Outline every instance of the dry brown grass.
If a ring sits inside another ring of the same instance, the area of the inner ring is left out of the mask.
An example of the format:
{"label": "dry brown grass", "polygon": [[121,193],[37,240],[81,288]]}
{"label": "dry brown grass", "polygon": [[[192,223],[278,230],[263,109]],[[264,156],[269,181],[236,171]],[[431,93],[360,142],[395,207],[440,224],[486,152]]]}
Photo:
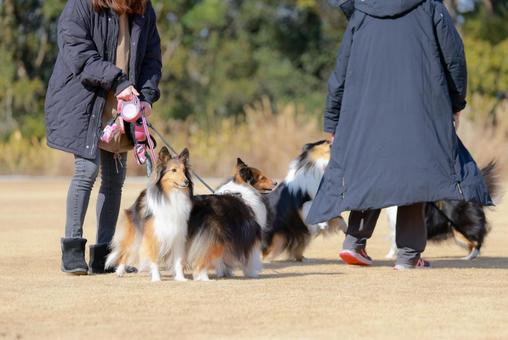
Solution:
{"label": "dry brown grass", "polygon": [[[280,178],[286,173],[288,161],[297,154],[305,143],[327,137],[321,131],[321,114],[302,114],[292,105],[285,106],[277,112],[273,112],[271,103],[266,99],[254,106],[245,108],[245,119],[225,118],[212,123],[209,129],[202,128],[191,121],[163,121],[155,114],[151,120],[171,144],[178,150],[188,147],[191,152],[191,157],[194,168],[203,176],[224,177],[230,175],[237,157],[243,158],[247,163],[260,168],[272,176]],[[501,168],[505,169],[508,164],[508,153],[504,152],[508,146],[508,100],[500,105],[498,111],[498,126],[494,129],[487,122],[487,110],[493,106],[494,102],[481,97],[474,97],[465,113],[459,133],[465,144],[471,151],[480,164],[485,164],[492,159],[497,159]],[[0,143],[0,174],[57,175],[64,176],[72,174],[73,168],[72,155],[50,149],[45,145],[45,141],[29,140],[23,139],[19,133],[15,133],[7,143]],[[136,165],[131,152],[128,163],[129,175],[143,175],[145,169]],[[468,118],[473,116],[478,117],[473,121]]]}
{"label": "dry brown grass", "polygon": [[[154,339],[183,338],[354,338],[475,339],[508,339],[508,297],[506,292],[508,279],[508,199],[489,214],[493,228],[480,259],[468,262],[459,259],[465,252],[452,243],[429,246],[425,254],[434,264],[435,269],[398,273],[391,269],[392,262],[383,259],[388,247],[385,218],[381,217],[380,223],[369,245],[369,251],[376,261],[372,268],[345,267],[336,258],[343,236],[315,241],[307,253],[308,262],[301,264],[280,261],[267,265],[259,279],[247,280],[239,277],[211,282],[173,282],[166,271],[160,284],[150,284],[148,274],[130,275],[120,280],[113,275],[78,277],[65,275],[59,271],[59,238],[63,231],[65,198],[68,180],[29,179],[25,180],[1,180],[0,185],[0,267],[2,271],[0,282],[0,338],[62,338],[105,339],[136,338]],[[143,186],[143,180],[128,179],[122,206],[128,206]],[[91,242],[95,235],[94,207],[92,203],[85,224],[85,235]]]}
{"label": "dry brown grass", "polygon": [[[257,105],[245,108],[245,119],[240,121],[232,118],[226,118],[216,122],[211,130],[199,128],[191,123],[169,122],[164,134],[170,142],[177,148],[189,147],[193,166],[199,172],[207,176],[223,177],[231,174],[237,157],[241,157],[247,163],[262,169],[272,176],[281,177],[287,172],[287,165],[291,158],[298,154],[305,143],[326,137],[320,128],[319,117],[302,114],[298,114],[296,108],[290,105],[283,108],[277,113],[273,112],[269,101],[265,100]],[[164,127],[163,123],[159,122],[157,126]]]}

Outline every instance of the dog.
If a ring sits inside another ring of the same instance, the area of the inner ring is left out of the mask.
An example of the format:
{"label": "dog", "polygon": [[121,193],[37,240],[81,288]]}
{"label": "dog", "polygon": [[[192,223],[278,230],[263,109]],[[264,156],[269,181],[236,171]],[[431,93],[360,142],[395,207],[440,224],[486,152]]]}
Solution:
{"label": "dog", "polygon": [[[464,259],[471,260],[478,257],[485,238],[490,230],[490,227],[485,215],[484,207],[476,203],[463,201],[452,201],[444,200],[433,203],[427,203],[425,207],[425,220],[427,228],[427,239],[433,241],[443,241],[452,238],[460,245],[466,247],[469,253]],[[490,193],[492,197],[496,197],[499,192],[499,186],[497,178],[495,162],[491,162],[481,170],[487,184]],[[386,256],[388,258],[394,258],[397,253],[397,247],[395,241],[395,232],[397,212],[397,207],[391,207],[386,209],[391,238],[391,248]]]}
{"label": "dog", "polygon": [[283,253],[287,253],[292,260],[303,261],[303,254],[312,239],[320,235],[334,234],[348,227],[342,217],[338,217],[328,222],[315,225],[307,225],[304,221],[309,211],[330,158],[331,142],[324,140],[318,142],[306,144],[298,157],[290,163],[288,173],[284,181],[273,191],[264,195],[268,216],[267,226],[263,230],[263,240],[262,249],[264,258],[272,260]]}
{"label": "dog", "polygon": [[149,264],[152,282],[161,281],[159,269],[161,264],[168,266],[175,274],[174,279],[181,282],[186,280],[183,273],[188,223],[192,207],[193,185],[189,171],[189,152],[186,148],[177,157],[172,157],[167,148],[163,147],[159,153],[155,169],[152,174],[147,188],[141,192],[132,206],[124,211],[124,223],[120,224],[115,233],[111,247],[111,252],[106,261],[106,268],[112,268],[116,266],[116,274],[120,277],[124,275],[126,266],[137,263],[142,270]]}
{"label": "dog", "polygon": [[260,193],[271,190],[276,186],[276,182],[268,178],[258,169],[250,167],[238,158],[233,177],[227,182],[219,187],[213,195],[203,195],[195,196],[188,226],[187,263],[193,269],[193,280],[209,281],[208,271],[214,268],[218,277],[231,276],[232,270],[239,267],[243,270],[244,276],[254,278],[258,276],[262,269],[261,254],[261,230],[266,226],[266,208]]}

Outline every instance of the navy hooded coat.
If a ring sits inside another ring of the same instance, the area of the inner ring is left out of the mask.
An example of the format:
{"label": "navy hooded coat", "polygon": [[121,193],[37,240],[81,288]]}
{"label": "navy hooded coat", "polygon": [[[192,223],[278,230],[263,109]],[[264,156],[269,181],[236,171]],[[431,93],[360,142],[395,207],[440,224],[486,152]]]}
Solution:
{"label": "navy hooded coat", "polygon": [[327,221],[344,211],[373,209],[446,199],[471,201],[486,205],[492,204],[484,179],[476,164],[455,133],[452,113],[464,110],[467,78],[466,63],[462,41],[445,7],[439,0],[357,0],[341,45],[335,71],[331,74],[324,123],[324,130],[335,135],[329,163],[307,219],[310,224]]}
{"label": "navy hooded coat", "polygon": [[161,57],[160,40],[156,25],[156,15],[149,0],[144,15],[130,15],[131,36],[129,74],[123,74],[122,70],[115,66],[115,62],[119,27],[119,17],[111,10],[99,12],[94,11],[91,0],[69,0],[60,17],[58,27],[58,41],[59,51],[54,69],[48,85],[45,104],[47,144],[51,147],[72,153],[85,158],[94,159],[97,152],[103,111],[108,91],[119,93],[130,85],[134,85],[141,95],[141,100],[152,103],[158,100],[160,95],[158,84],[161,77]]}

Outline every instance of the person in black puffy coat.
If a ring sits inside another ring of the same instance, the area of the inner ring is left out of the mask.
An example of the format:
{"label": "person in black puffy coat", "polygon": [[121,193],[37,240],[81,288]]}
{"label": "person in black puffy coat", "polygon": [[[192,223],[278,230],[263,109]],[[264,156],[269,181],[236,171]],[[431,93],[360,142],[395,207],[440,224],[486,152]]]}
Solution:
{"label": "person in black puffy coat", "polygon": [[[75,154],[75,171],[68,191],[65,236],[61,241],[62,253],[62,271],[76,274],[97,273],[104,273],[104,262],[108,252],[108,246],[113,236],[119,212],[121,193],[125,177],[126,151],[115,153],[99,148],[99,140],[103,126],[103,115],[111,115],[111,108],[116,106],[116,100],[129,100],[138,95],[147,116],[151,113],[152,104],[160,98],[158,84],[161,77],[161,57],[160,40],[156,25],[156,16],[150,1],[100,0],[69,0],[60,16],[58,26],[58,41],[59,53],[48,86],[45,104],[45,112],[47,143],[51,147]],[[85,260],[85,242],[82,229],[92,187],[101,167],[101,185],[97,202],[97,243],[90,248],[90,269]]]}

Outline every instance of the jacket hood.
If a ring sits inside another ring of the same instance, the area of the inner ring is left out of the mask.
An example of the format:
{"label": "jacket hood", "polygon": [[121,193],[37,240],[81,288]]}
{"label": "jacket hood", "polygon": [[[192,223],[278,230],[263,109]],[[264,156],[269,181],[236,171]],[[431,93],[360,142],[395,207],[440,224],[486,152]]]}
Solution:
{"label": "jacket hood", "polygon": [[347,18],[349,20],[352,15],[354,11],[354,0],[340,0],[342,1],[338,1],[338,5],[343,12],[344,14]]}
{"label": "jacket hood", "polygon": [[354,8],[371,16],[378,17],[394,17],[411,10],[426,0],[354,0]]}

